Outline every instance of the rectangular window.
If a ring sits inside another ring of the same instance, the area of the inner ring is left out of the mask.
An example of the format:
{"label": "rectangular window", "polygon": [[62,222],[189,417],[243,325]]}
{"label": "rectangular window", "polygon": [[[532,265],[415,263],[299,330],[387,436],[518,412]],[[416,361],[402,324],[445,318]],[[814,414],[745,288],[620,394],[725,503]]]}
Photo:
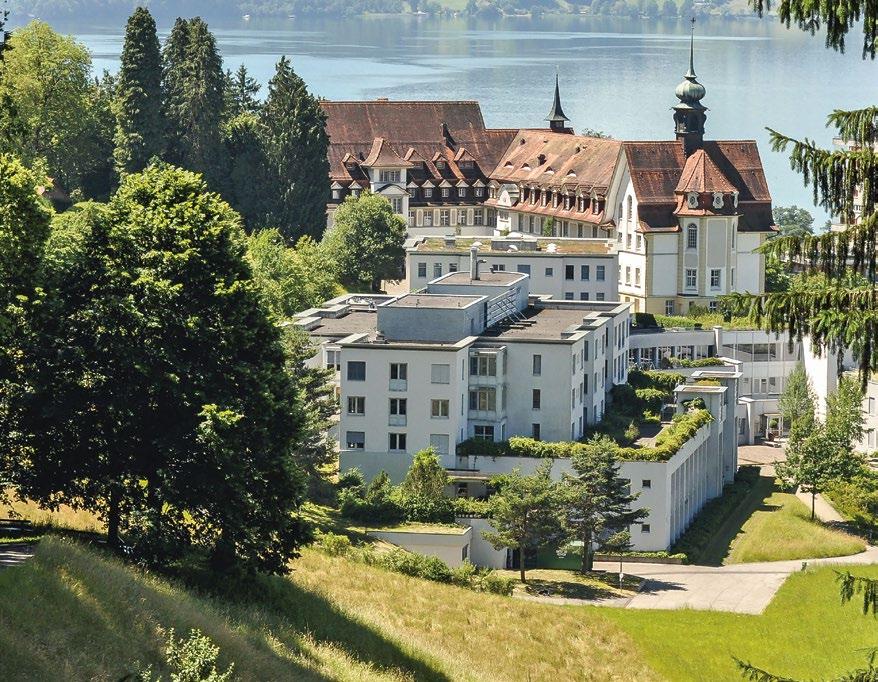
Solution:
{"label": "rectangular window", "polygon": [[496,376],[496,355],[475,355],[470,357],[470,375],[475,376]]}
{"label": "rectangular window", "polygon": [[542,356],[539,354],[534,354],[532,358],[532,373],[535,377],[541,375],[541,364]]}
{"label": "rectangular window", "polygon": [[462,198],[466,197],[466,188],[464,187],[459,187],[458,190],[458,197]]}
{"label": "rectangular window", "polygon": [[477,411],[496,411],[496,390],[493,388],[480,388],[469,392],[469,409]]}
{"label": "rectangular window", "polygon": [[449,400],[445,399],[431,399],[431,418],[449,418]]}
{"label": "rectangular window", "polygon": [[441,192],[441,196],[444,198],[448,198],[450,196],[450,192],[449,188],[442,188]]}
{"label": "rectangular window", "polygon": [[572,300],[574,299],[574,295],[573,292],[565,292],[564,297],[565,300]]}
{"label": "rectangular window", "polygon": [[635,268],[635,286],[639,287],[640,286],[640,282],[641,272],[640,268]]}
{"label": "rectangular window", "polygon": [[474,425],[474,438],[478,440],[494,441],[494,425]]}
{"label": "rectangular window", "polygon": [[403,398],[392,398],[389,402],[389,407],[390,415],[399,416],[403,416],[407,414],[407,399]]}
{"label": "rectangular window", "polygon": [[440,263],[434,263],[433,268],[433,278],[437,278],[442,276],[442,264]]}
{"label": "rectangular window", "polygon": [[546,268],[545,269],[545,276],[548,277],[553,277],[553,269],[552,267],[548,267]]}
{"label": "rectangular window", "polygon": [[389,451],[403,452],[406,451],[406,433],[389,433]]}
{"label": "rectangular window", "polygon": [[651,480],[649,479],[643,479],[642,482],[642,488],[645,489],[650,489],[651,487]]}
{"label": "rectangular window", "polygon": [[401,197],[390,197],[390,204],[391,202],[393,212],[397,214],[402,214],[403,208],[403,202]]}
{"label": "rectangular window", "polygon": [[401,171],[397,170],[382,170],[379,174],[379,178],[380,182],[400,182],[401,178]]}
{"label": "rectangular window", "polygon": [[686,268],[685,271],[685,287],[688,289],[695,289],[697,286],[697,269]]}
{"label": "rectangular window", "polygon": [[506,267],[505,264],[496,264],[492,266],[495,271],[501,271],[499,272],[505,271]]}
{"label": "rectangular window", "polygon": [[348,361],[347,366],[347,380],[352,381],[365,381],[366,377],[366,363],[363,361]]}
{"label": "rectangular window", "polygon": [[541,409],[541,393],[540,389],[532,389],[532,409],[537,410]]}
{"label": "rectangular window", "polygon": [[589,293],[587,292],[581,292],[580,295],[580,300],[583,301],[588,301],[589,299]]}
{"label": "rectangular window", "polygon": [[429,187],[424,187],[423,191],[425,199],[426,198],[431,198],[433,194],[433,189]]}
{"label": "rectangular window", "polygon": [[696,225],[692,224],[687,227],[687,249],[696,249],[698,241],[698,229]]}
{"label": "rectangular window", "polygon": [[346,445],[347,449],[356,449],[363,450],[365,445],[365,432],[359,431],[348,431],[346,434]]}
{"label": "rectangular window", "polygon": [[606,267],[602,265],[598,265],[596,268],[596,281],[605,281],[605,277]]}
{"label": "rectangular window", "polygon": [[431,364],[431,383],[436,384],[450,384],[450,364]]}
{"label": "rectangular window", "polygon": [[710,278],[710,285],[712,289],[719,289],[721,286],[721,269],[711,269]]}
{"label": "rectangular window", "polygon": [[565,265],[565,280],[573,280],[574,278],[575,269],[573,265]]}
{"label": "rectangular window", "polygon": [[449,266],[449,272],[457,272],[458,270],[458,264],[456,263],[450,263]]}
{"label": "rectangular window", "polygon": [[651,530],[650,524],[641,524],[641,532],[644,534],[648,534],[652,531]]}
{"label": "rectangular window", "polygon": [[450,226],[450,210],[440,210],[440,226]]}
{"label": "rectangular window", "polygon": [[541,425],[538,423],[532,423],[532,439],[539,441],[541,438]]}
{"label": "rectangular window", "polygon": [[390,363],[390,380],[407,380],[407,363]]}
{"label": "rectangular window", "polygon": [[[475,195],[475,196],[480,198],[483,197],[484,192],[483,188],[478,187],[474,189]],[[482,223],[478,223],[476,224],[480,224]]]}
{"label": "rectangular window", "polygon": [[473,219],[474,225],[479,226],[483,225],[484,221],[483,213],[483,209],[474,209],[474,215]]}
{"label": "rectangular window", "polygon": [[433,210],[428,210],[424,212],[424,226],[429,227],[433,226]]}
{"label": "rectangular window", "polygon": [[605,293],[603,292],[598,292],[596,295],[596,300],[599,301],[605,301]]}
{"label": "rectangular window", "polygon": [[418,278],[427,278],[427,262],[418,262],[417,265],[417,274]]}
{"label": "rectangular window", "polygon": [[519,264],[516,269],[519,273],[531,275],[531,266],[528,264]]}
{"label": "rectangular window", "polygon": [[625,283],[630,286],[631,280],[631,267],[626,265],[625,270]]}
{"label": "rectangular window", "polygon": [[435,449],[437,453],[441,455],[449,453],[449,436],[446,434],[430,434],[430,446]]}
{"label": "rectangular window", "polygon": [[671,316],[675,315],[675,302],[672,300],[665,300],[665,314]]}
{"label": "rectangular window", "polygon": [[365,415],[365,397],[359,396],[349,396],[347,404],[347,413],[350,415]]}
{"label": "rectangular window", "polygon": [[587,282],[590,278],[590,265],[580,265],[580,279]]}

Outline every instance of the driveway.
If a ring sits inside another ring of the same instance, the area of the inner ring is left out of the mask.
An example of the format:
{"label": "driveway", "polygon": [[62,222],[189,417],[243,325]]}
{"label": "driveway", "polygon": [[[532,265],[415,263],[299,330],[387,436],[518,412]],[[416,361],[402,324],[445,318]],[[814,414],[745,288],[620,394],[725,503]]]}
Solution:
{"label": "driveway", "polygon": [[[623,567],[625,571],[646,579],[643,589],[627,603],[626,608],[645,609],[675,609],[686,608],[752,614],[761,614],[788,576],[802,569],[803,562],[811,566],[817,565],[878,564],[878,547],[870,547],[864,552],[849,556],[804,561],[798,560],[742,564],[714,567],[690,565],[642,564],[629,563]],[[618,562],[601,562],[596,564],[596,568],[613,572],[618,571]]]}

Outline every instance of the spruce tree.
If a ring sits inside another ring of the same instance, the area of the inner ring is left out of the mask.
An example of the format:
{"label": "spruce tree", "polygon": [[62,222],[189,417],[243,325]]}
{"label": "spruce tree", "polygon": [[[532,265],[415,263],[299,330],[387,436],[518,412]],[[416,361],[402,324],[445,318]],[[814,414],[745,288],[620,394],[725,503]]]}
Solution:
{"label": "spruce tree", "polygon": [[[841,149],[824,149],[810,139],[799,140],[769,128],[774,151],[789,151],[792,169],[802,174],[805,184],[811,186],[815,202],[850,226],[843,231],[831,231],[816,235],[788,235],[771,239],[762,248],[767,256],[804,269],[807,275],[804,281],[786,291],[755,295],[738,294],[731,297],[731,302],[752,315],[757,323],[772,331],[787,331],[794,337],[809,335],[818,350],[842,351],[849,348],[858,359],[863,383],[878,367],[878,290],[875,283],[878,272],[878,149],[878,107],[871,106],[860,110],[848,111],[836,110],[828,116],[827,123],[848,145]],[[826,46],[843,52],[847,33],[861,23],[863,33],[862,56],[875,58],[878,35],[878,5],[860,0],[851,0],[814,3],[807,0],[781,0],[777,9],[780,20],[788,26],[793,24],[812,33],[819,27],[826,33]],[[769,0],[751,0],[759,14],[771,8]]]}
{"label": "spruce tree", "polygon": [[153,157],[159,157],[163,151],[164,126],[162,113],[161,66],[160,48],[154,19],[147,9],[139,6],[128,20],[121,60],[121,67],[116,85],[115,112],[117,121],[114,156],[116,168],[120,175],[142,171]]}
{"label": "spruce tree", "polygon": [[270,81],[268,96],[262,111],[262,120],[267,132],[267,147],[271,176],[271,190],[274,198],[265,223],[276,226],[291,243],[306,235],[319,239],[324,232],[329,191],[328,137],[325,128],[326,115],[316,98],[309,93],[304,82],[294,71],[288,59],[284,57],[278,62],[275,75]]}
{"label": "spruce tree", "polygon": [[248,72],[245,65],[241,64],[236,72],[227,71],[225,76],[226,118],[232,118],[246,113],[253,114],[259,111],[260,103],[257,97],[261,87],[259,83]]}
{"label": "spruce tree", "polygon": [[181,164],[184,156],[183,143],[183,129],[179,126],[185,114],[184,106],[188,48],[190,28],[189,21],[178,17],[164,45],[162,52],[162,87],[163,117],[166,127],[166,161],[175,164]]}

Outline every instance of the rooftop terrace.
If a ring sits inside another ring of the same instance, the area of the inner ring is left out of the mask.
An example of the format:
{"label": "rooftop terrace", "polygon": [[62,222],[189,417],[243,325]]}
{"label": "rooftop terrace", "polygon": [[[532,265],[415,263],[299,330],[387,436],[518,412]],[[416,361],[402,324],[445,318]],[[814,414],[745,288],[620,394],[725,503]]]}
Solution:
{"label": "rooftop terrace", "polygon": [[387,304],[388,307],[409,307],[432,308],[465,308],[484,299],[484,296],[464,295],[430,294],[407,294]]}

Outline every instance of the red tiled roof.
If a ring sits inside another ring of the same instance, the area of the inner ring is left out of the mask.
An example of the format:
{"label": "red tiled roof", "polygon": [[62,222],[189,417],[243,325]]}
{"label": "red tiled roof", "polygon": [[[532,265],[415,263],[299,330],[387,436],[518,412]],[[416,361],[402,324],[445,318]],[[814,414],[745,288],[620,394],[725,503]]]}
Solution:
{"label": "red tiled roof", "polygon": [[755,141],[705,141],[702,149],[687,159],[679,141],[650,141],[646,142],[627,142],[623,144],[633,185],[638,198],[638,211],[641,229],[646,231],[676,229],[678,222],[675,216],[679,214],[706,214],[711,211],[704,209],[688,209],[681,203],[681,193],[688,191],[738,193],[739,231],[770,231],[774,229],[771,214],[771,198]]}
{"label": "red tiled roof", "polygon": [[388,141],[384,137],[379,137],[374,140],[369,153],[361,165],[367,167],[409,167],[412,165],[409,161],[402,158]]}

